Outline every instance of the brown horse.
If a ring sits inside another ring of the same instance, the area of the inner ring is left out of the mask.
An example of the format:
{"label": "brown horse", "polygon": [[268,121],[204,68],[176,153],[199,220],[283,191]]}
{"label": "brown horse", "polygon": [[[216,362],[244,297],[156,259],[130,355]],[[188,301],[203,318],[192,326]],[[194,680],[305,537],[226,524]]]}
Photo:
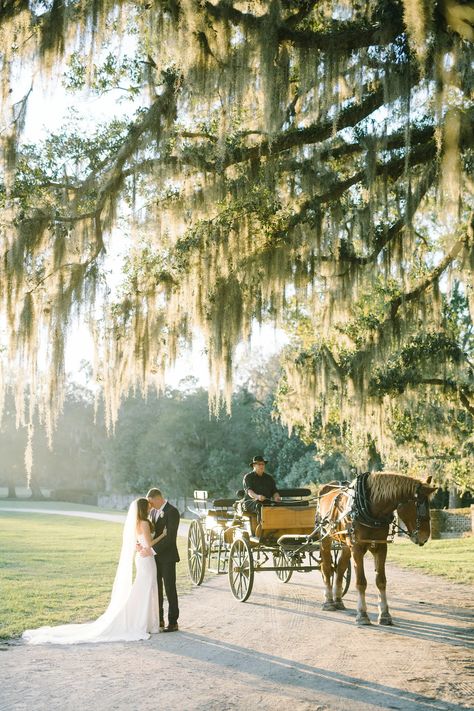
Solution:
{"label": "brown horse", "polygon": [[[320,492],[318,524],[315,530],[319,531],[321,538],[322,577],[326,588],[323,610],[345,609],[342,599],[343,576],[352,555],[355,569],[358,600],[356,622],[360,625],[370,625],[365,598],[367,584],[363,562],[365,553],[370,550],[374,557],[377,587],[379,592],[379,625],[393,625],[387,602],[385,565],[390,524],[395,510],[403,523],[412,542],[422,546],[430,537],[430,522],[429,497],[437,488],[430,486],[431,476],[425,482],[393,472],[375,472],[360,475],[350,487],[332,483],[324,486]],[[333,539],[344,544],[335,572],[331,563],[331,546]]]}

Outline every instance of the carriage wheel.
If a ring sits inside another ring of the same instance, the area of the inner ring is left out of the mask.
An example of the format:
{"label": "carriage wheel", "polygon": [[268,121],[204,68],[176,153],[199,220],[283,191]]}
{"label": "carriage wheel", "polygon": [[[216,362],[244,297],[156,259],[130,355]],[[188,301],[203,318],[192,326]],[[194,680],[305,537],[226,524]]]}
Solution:
{"label": "carriage wheel", "polygon": [[[291,565],[291,561],[289,557],[285,551],[281,550],[273,554],[273,563],[274,567],[278,568],[285,567]],[[292,570],[285,570],[277,569],[275,572],[280,581],[287,583],[291,579],[293,572]]]}
{"label": "carriage wheel", "polygon": [[[346,594],[350,586],[352,569],[351,566],[351,559],[349,559],[348,564],[343,576],[342,591],[342,598]],[[333,570],[336,571],[337,565],[340,557],[341,551],[339,548],[332,548],[331,553],[332,562]]]}
{"label": "carriage wheel", "polygon": [[233,595],[239,602],[245,602],[251,594],[254,578],[254,567],[252,551],[247,540],[238,538],[233,542],[230,550],[228,574],[230,587]]}
{"label": "carriage wheel", "polygon": [[187,546],[189,575],[193,583],[198,586],[203,582],[205,571],[206,546],[204,533],[202,525],[198,519],[191,522],[189,529]]}

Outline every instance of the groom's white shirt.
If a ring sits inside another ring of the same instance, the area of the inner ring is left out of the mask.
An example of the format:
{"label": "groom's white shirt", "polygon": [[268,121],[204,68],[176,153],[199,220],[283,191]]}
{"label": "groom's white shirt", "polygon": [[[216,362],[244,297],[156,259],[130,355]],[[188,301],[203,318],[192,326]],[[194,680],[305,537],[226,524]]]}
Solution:
{"label": "groom's white shirt", "polygon": [[164,508],[168,502],[168,500],[164,500],[164,502],[160,509],[155,509],[153,510],[157,513],[154,514],[154,520],[156,523],[156,520],[160,517],[162,512]]}
{"label": "groom's white shirt", "polygon": [[[166,499],[162,507],[161,505],[159,509],[153,509],[153,511],[151,515],[151,519],[155,524],[157,521],[160,517],[163,511],[163,510],[168,502],[168,499]],[[154,548],[150,548],[152,555],[156,555]]]}
{"label": "groom's white shirt", "polygon": [[[160,509],[153,509],[152,515],[152,519],[155,524],[156,522],[161,515],[164,508],[168,502],[168,500],[164,500],[164,502]],[[157,554],[153,548],[151,548],[152,553],[155,557]]]}

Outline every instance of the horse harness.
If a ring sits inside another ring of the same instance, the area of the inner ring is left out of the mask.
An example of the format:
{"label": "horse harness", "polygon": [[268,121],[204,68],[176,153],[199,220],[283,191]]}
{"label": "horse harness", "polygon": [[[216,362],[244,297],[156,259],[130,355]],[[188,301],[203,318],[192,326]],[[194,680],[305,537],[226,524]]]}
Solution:
{"label": "horse harness", "polygon": [[[412,537],[417,535],[423,521],[427,518],[429,510],[428,499],[421,496],[422,482],[418,485],[413,498],[398,503],[408,503],[414,500],[416,508],[416,526],[414,531],[409,535],[395,520],[394,512],[387,516],[376,518],[370,513],[370,498],[367,485],[367,481],[370,471],[360,474],[348,485],[339,487],[340,489],[333,502],[330,510],[319,524],[319,530],[325,525],[329,524],[329,530],[327,529],[323,537],[336,534],[349,535],[352,543],[369,543],[373,545],[388,542],[393,542],[394,534],[401,533]],[[385,539],[362,539],[356,540],[354,523],[359,523],[370,528],[379,529],[385,527],[389,529]],[[337,518],[333,519],[332,515],[339,504],[343,494],[348,498],[348,504]],[[347,531],[334,531],[344,519],[348,522]]]}

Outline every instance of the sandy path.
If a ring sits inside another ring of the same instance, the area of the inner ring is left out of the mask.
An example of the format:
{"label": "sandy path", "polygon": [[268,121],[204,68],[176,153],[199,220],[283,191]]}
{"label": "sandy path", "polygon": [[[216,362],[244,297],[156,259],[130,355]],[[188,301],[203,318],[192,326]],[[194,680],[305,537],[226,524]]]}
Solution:
{"label": "sandy path", "polygon": [[[174,711],[246,711],[251,709],[300,711],[390,709],[461,709],[474,707],[473,647],[474,637],[474,612],[471,606],[472,589],[418,573],[389,568],[391,610],[397,626],[390,628],[377,627],[359,628],[354,624],[355,595],[351,588],[346,598],[349,611],[324,613],[320,609],[322,590],[319,573],[295,574],[289,584],[281,584],[273,573],[257,573],[253,592],[247,604],[238,603],[231,597],[226,576],[207,578],[202,586],[181,597],[181,632],[170,635],[154,635],[147,643],[86,645],[71,647],[33,647],[18,643],[0,646],[0,710],[125,711],[167,709]],[[376,614],[374,587],[368,596],[372,620]],[[369,583],[373,584],[373,574],[369,570]]]}

